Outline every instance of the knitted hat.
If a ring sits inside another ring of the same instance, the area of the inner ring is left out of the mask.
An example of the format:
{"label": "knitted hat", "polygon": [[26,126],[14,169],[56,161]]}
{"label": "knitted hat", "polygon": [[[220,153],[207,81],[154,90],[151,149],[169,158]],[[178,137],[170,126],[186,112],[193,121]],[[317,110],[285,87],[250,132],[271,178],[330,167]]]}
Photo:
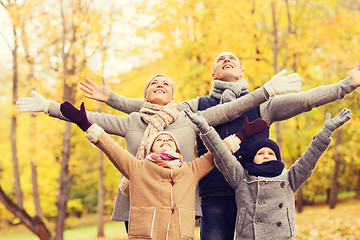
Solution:
{"label": "knitted hat", "polygon": [[275,154],[278,161],[281,161],[281,157],[280,150],[276,142],[273,141],[267,138],[261,138],[253,142],[249,148],[250,149],[248,154],[246,158],[244,160],[248,162],[253,162],[254,158],[256,154],[261,148],[266,147],[267,147],[273,150]]}
{"label": "knitted hat", "polygon": [[179,145],[174,135],[169,132],[165,131],[161,131],[151,135],[149,138],[145,147],[145,156],[146,156],[151,153],[151,150],[155,140],[159,135],[164,135],[162,134],[168,135],[173,139],[176,147],[176,152],[180,153],[180,150]]}
{"label": "knitted hat", "polygon": [[169,81],[171,83],[172,95],[173,97],[175,90],[175,86],[173,80],[171,78],[164,74],[156,74],[152,76],[147,80],[146,84],[145,82],[144,91],[144,96],[146,95],[146,91],[148,88],[151,81],[157,77],[162,76],[162,77],[166,77]]}

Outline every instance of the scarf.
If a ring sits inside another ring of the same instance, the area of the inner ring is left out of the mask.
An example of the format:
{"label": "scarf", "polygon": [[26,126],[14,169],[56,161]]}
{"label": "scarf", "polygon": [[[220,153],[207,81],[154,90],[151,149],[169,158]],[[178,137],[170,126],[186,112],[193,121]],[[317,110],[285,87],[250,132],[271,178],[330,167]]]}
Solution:
{"label": "scarf", "polygon": [[249,86],[245,79],[240,78],[242,79],[236,82],[227,82],[219,80],[214,80],[213,83],[213,87],[210,93],[210,95],[220,100],[220,104],[232,101],[239,97],[240,97],[240,95],[248,91]]}
{"label": "scarf", "polygon": [[271,160],[273,161],[268,161],[261,164],[256,164],[253,162],[245,162],[243,163],[243,167],[248,171],[249,175],[259,176],[266,177],[274,177],[279,176],[282,172],[284,168],[284,164],[282,161],[276,160]]}
{"label": "scarf", "polygon": [[152,153],[146,156],[146,160],[147,159],[162,167],[174,169],[176,169],[182,166],[183,161],[182,160],[182,155],[176,152],[169,150],[167,150],[159,154],[153,153]]}
{"label": "scarf", "polygon": [[[144,106],[140,110],[140,116],[148,125],[144,132],[144,134],[139,145],[137,153],[135,157],[140,160],[143,160],[145,157],[146,145],[148,140],[151,135],[164,130],[167,126],[174,122],[177,118],[179,113],[176,107],[175,103],[171,102],[164,106],[147,102],[144,102]],[[120,190],[125,196],[129,196],[129,182],[127,178],[123,177],[120,182]]]}
{"label": "scarf", "polygon": [[176,107],[176,104],[172,102],[167,104],[168,105],[162,106],[157,104],[153,104],[148,102],[144,102],[144,106],[140,110],[140,116],[148,125],[144,132],[144,134],[141,140],[136,156],[137,159],[141,160],[145,158],[145,152],[146,144],[150,136],[155,133],[162,131],[177,119],[179,113]]}

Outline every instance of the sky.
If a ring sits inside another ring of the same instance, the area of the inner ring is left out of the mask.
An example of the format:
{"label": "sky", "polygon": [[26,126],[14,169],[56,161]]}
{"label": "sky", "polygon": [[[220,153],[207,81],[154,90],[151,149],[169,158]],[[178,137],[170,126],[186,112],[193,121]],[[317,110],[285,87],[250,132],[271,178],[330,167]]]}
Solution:
{"label": "sky", "polygon": [[[0,4],[0,64],[7,69],[11,68],[12,59],[11,54],[11,50],[8,45],[12,48],[12,41],[13,43],[12,34],[11,21],[5,9]],[[120,49],[128,49],[135,45],[149,45],[156,40],[157,36],[151,36],[144,40],[137,37],[135,32],[131,25],[122,23],[115,24],[113,28],[114,33],[112,40],[112,45],[118,45]],[[109,61],[106,66],[104,74],[105,77],[110,77],[115,76],[121,73],[129,72],[133,68],[145,63],[137,56],[121,56],[121,57],[109,55]],[[125,21],[135,14],[135,9],[132,5],[142,0],[121,0],[123,1],[112,0],[116,2],[116,8],[123,9]],[[142,26],[149,24],[151,17],[142,16],[136,24]],[[100,9],[106,9],[108,1],[96,0],[94,4],[98,4]],[[98,65],[96,57],[95,59],[89,66],[95,69]],[[144,57],[146,55],[147,48],[142,49]]]}

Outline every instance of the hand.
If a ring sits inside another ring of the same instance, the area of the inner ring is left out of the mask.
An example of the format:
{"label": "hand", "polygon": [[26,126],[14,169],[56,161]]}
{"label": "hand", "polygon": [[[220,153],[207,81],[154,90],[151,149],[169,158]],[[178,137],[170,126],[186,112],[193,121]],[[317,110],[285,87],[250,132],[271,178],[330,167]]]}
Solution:
{"label": "hand", "polygon": [[247,115],[244,115],[244,119],[242,128],[236,135],[241,141],[242,142],[246,141],[249,138],[255,135],[263,132],[269,128],[267,122],[260,118],[257,119],[251,122],[248,121],[248,119]]}
{"label": "hand", "polygon": [[198,113],[194,113],[190,108],[189,106],[185,101],[184,106],[184,111],[188,117],[196,126],[199,129],[200,133],[205,133],[209,131],[210,129],[210,128],[204,117]]}
{"label": "hand", "polygon": [[360,86],[360,75],[359,66],[359,62],[356,62],[354,67],[351,72],[350,77],[350,78],[352,82],[356,87]]}
{"label": "hand", "polygon": [[43,96],[36,92],[32,90],[31,93],[32,98],[19,98],[16,103],[18,111],[22,113],[27,112],[40,112],[49,113],[49,107],[51,103],[50,101],[45,99]]}
{"label": "hand", "polygon": [[81,84],[80,89],[87,94],[83,94],[85,97],[103,102],[107,102],[108,98],[109,99],[111,91],[109,86],[107,82],[103,76],[102,81],[103,85],[102,86],[98,85],[94,82],[91,80],[87,78],[85,78],[86,82],[81,81],[80,84]]}
{"label": "hand", "polygon": [[351,119],[352,115],[351,111],[348,109],[344,109],[346,108],[342,109],[338,115],[331,119],[331,117],[330,113],[327,113],[324,125],[324,129],[325,128],[331,132],[332,132],[339,127],[349,120]]}
{"label": "hand", "polygon": [[67,101],[66,101],[60,105],[60,110],[62,114],[72,122],[78,125],[84,132],[92,125],[88,120],[86,114],[84,103],[84,102],[81,103],[80,110],[74,106],[74,105]]}
{"label": "hand", "polygon": [[288,93],[292,92],[296,92],[300,91],[301,87],[301,79],[297,73],[293,73],[286,76],[285,75],[287,71],[283,70],[279,72],[279,73],[272,77],[270,81],[264,84],[264,88],[268,93],[270,97],[272,97],[276,95]]}

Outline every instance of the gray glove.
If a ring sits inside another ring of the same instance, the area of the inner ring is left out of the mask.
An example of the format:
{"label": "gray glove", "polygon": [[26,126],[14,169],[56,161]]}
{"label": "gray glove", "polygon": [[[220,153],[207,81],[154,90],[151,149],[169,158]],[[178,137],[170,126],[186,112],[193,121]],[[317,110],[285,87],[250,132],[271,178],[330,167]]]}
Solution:
{"label": "gray glove", "polygon": [[204,134],[208,132],[210,130],[210,126],[208,124],[206,120],[201,114],[200,112],[195,113],[192,111],[187,103],[184,103],[184,111],[188,117],[194,124],[199,129],[200,133]]}
{"label": "gray glove", "polygon": [[346,122],[351,119],[352,115],[351,111],[349,109],[343,108],[338,115],[331,119],[331,116],[329,112],[328,114],[327,112],[323,130],[326,135],[330,137],[333,132],[333,131],[342,125]]}

